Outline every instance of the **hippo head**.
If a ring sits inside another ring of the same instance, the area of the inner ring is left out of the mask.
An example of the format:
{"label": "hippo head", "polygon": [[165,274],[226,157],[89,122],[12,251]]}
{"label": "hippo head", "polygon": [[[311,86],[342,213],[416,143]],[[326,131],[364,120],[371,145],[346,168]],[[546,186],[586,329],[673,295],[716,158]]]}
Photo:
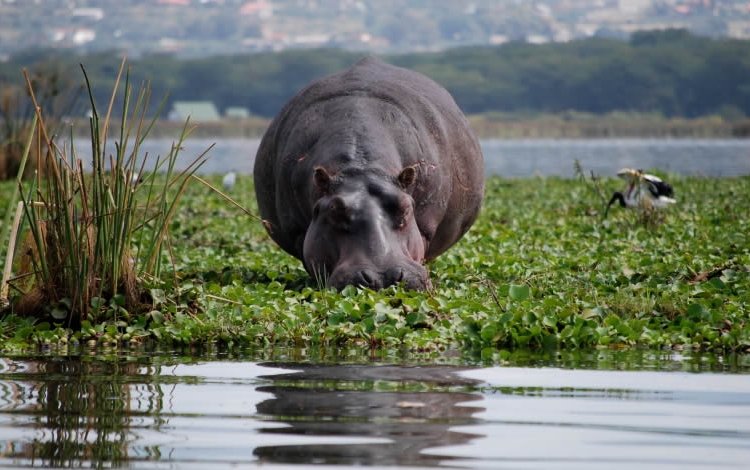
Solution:
{"label": "hippo head", "polygon": [[397,177],[370,171],[345,171],[332,175],[323,167],[316,167],[312,175],[315,197],[311,222],[304,238],[303,255],[305,267],[313,277],[326,280],[327,286],[341,289],[349,284],[377,289],[400,283],[410,289],[423,290],[430,287],[428,273],[422,264],[425,254],[425,244],[416,222],[411,194],[416,184],[417,172],[415,166],[404,168]]}

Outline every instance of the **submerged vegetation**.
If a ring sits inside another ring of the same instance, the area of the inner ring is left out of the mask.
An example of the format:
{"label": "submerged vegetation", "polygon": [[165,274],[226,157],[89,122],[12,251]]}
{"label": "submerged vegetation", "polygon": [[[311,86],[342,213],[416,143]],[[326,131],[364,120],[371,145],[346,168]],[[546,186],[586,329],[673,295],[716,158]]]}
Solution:
{"label": "submerged vegetation", "polygon": [[[458,347],[480,350],[490,357],[508,348],[656,347],[748,351],[750,340],[750,178],[707,179],[669,176],[679,202],[647,225],[637,212],[613,209],[606,220],[602,219],[604,204],[591,184],[577,180],[546,178],[510,180],[495,177],[488,180],[484,208],[476,224],[458,244],[429,266],[434,286],[431,292],[414,292],[395,287],[378,292],[348,287],[342,293],[319,289],[297,260],[285,254],[269,240],[259,222],[236,209],[203,184],[188,185],[171,226],[174,275],[148,291],[153,307],[147,312],[124,312],[120,318],[83,322],[80,330],[67,329],[64,325],[5,313],[0,322],[0,343],[5,348],[19,348],[34,344],[136,344],[152,340],[164,345],[267,345],[372,348],[403,348],[415,351],[435,351]],[[253,188],[249,177],[239,178],[231,196],[255,212]],[[621,182],[606,178],[595,183],[605,190],[619,188]],[[7,201],[11,184],[0,185],[0,201]]]}

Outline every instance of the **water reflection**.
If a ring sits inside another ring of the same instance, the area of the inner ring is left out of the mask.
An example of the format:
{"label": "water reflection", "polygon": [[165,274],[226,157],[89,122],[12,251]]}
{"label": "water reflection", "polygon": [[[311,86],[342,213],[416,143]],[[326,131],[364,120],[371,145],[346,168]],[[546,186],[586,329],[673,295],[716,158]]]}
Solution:
{"label": "water reflection", "polygon": [[475,424],[474,414],[485,409],[461,405],[482,399],[480,394],[460,390],[479,381],[457,377],[450,369],[423,367],[314,366],[293,374],[273,377],[275,384],[259,388],[274,396],[257,405],[258,414],[285,423],[290,427],[262,429],[265,433],[291,435],[348,436],[363,436],[387,439],[382,443],[310,445],[277,445],[257,447],[254,452],[263,462],[284,463],[311,463],[361,465],[392,465],[427,466],[438,465],[450,460],[449,456],[440,457],[422,453],[425,449],[450,445],[462,445],[482,435],[453,430],[453,426]]}
{"label": "water reflection", "polygon": [[750,354],[735,353],[715,354],[698,351],[646,350],[631,349],[624,350],[543,350],[539,351],[527,350],[503,351],[498,350],[479,353],[462,358],[465,364],[472,364],[476,366],[487,367],[498,365],[529,368],[550,367],[566,369],[633,371],[689,372],[693,373],[706,372],[733,373],[750,373]]}
{"label": "water reflection", "polygon": [[[140,425],[137,415],[159,414],[164,394],[159,385],[149,383],[149,374],[143,374],[138,363],[124,361],[106,362],[85,361],[80,358],[63,357],[38,360],[1,360],[0,367],[4,380],[0,381],[0,410],[9,417],[0,420],[4,431],[0,436],[3,442],[2,456],[6,458],[19,459],[35,465],[41,464],[58,467],[79,466],[81,461],[105,461],[116,462],[130,460],[129,447],[133,430]],[[6,439],[7,427],[17,428],[21,433],[21,439]],[[159,426],[159,420],[150,418],[149,427]],[[130,383],[134,376],[140,376],[137,384]]]}
{"label": "water reflection", "polygon": [[259,463],[398,465],[434,465],[451,460],[450,456],[422,455],[423,449],[464,444],[481,435],[452,430],[452,426],[476,424],[471,415],[483,409],[462,404],[483,399],[472,387],[479,381],[455,375],[459,369],[450,367],[411,367],[360,365],[260,364],[245,361],[186,363],[177,358],[116,357],[100,360],[87,356],[0,359],[0,465],[50,467],[140,465],[149,462],[209,466]]}
{"label": "water reflection", "polygon": [[319,353],[250,353],[232,357],[151,355],[0,358],[0,467],[50,466],[55,467],[102,466],[208,468],[259,465],[311,468],[318,465],[519,468],[745,468],[750,455],[750,355],[718,356],[658,351],[498,352],[475,358],[449,354],[421,359],[421,363],[443,361],[448,365],[426,366],[409,365],[394,357],[381,357],[382,362],[360,355],[329,357]]}

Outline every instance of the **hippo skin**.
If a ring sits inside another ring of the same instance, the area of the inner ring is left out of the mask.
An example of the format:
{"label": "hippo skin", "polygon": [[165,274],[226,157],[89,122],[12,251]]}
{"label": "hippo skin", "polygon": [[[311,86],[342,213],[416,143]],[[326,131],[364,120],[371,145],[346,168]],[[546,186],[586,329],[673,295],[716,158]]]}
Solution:
{"label": "hippo skin", "polygon": [[483,196],[484,182],[483,158],[479,144],[462,113],[446,90],[424,75],[387,64],[375,58],[364,58],[347,70],[313,82],[291,99],[273,121],[263,137],[255,159],[254,180],[260,214],[271,237],[286,251],[301,260],[310,275],[336,289],[354,285],[377,289],[400,283],[408,288],[422,290],[431,286],[424,263],[437,257],[460,239],[477,218]]}

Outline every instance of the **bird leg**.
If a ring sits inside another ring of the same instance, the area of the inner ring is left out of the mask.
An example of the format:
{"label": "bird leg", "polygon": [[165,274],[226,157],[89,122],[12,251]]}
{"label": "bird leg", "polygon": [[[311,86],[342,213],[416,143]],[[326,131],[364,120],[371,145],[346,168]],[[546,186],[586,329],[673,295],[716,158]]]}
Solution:
{"label": "bird leg", "polygon": [[618,191],[614,192],[612,197],[608,203],[606,209],[605,208],[604,218],[606,218],[610,207],[615,201],[619,201],[620,206],[624,208],[627,207],[625,201],[625,199],[622,193]]}

